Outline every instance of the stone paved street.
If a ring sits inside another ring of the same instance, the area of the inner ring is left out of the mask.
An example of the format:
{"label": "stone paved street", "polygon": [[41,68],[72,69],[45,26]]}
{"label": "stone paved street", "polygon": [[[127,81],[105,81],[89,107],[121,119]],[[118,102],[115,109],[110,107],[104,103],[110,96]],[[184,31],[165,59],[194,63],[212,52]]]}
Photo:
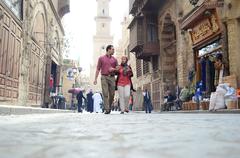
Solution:
{"label": "stone paved street", "polygon": [[0,116],[0,158],[51,158],[55,157],[60,158],[96,158],[160,158],[158,157],[171,158],[175,157],[182,158],[205,158],[209,157],[214,158],[238,158],[240,154],[240,115],[236,114],[158,114],[158,113],[147,115],[143,113],[133,113],[122,115],[113,112],[111,115],[97,114],[82,114],[74,113],[72,114],[42,114],[13,116]]}

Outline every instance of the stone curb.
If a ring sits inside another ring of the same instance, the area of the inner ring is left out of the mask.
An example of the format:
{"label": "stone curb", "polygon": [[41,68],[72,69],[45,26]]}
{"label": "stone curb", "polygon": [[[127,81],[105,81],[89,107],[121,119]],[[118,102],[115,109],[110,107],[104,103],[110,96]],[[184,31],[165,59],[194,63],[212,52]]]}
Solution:
{"label": "stone curb", "polygon": [[0,105],[0,115],[17,115],[34,114],[39,114],[56,113],[74,113],[73,111],[69,110],[52,109],[40,108],[27,107],[19,106],[12,106]]}
{"label": "stone curb", "polygon": [[199,114],[240,114],[240,109],[222,109],[214,111],[204,110],[197,110],[181,111],[162,111],[159,113],[164,114],[168,114],[172,113],[176,114],[174,113],[179,114],[177,113],[182,114],[180,113],[189,114],[194,114],[192,113]]}
{"label": "stone curb", "polygon": [[[221,109],[219,110],[214,111],[204,110],[196,110],[180,111],[152,111],[152,114],[240,114],[240,109]],[[144,111],[135,111],[132,113],[142,113],[142,114],[146,112]]]}

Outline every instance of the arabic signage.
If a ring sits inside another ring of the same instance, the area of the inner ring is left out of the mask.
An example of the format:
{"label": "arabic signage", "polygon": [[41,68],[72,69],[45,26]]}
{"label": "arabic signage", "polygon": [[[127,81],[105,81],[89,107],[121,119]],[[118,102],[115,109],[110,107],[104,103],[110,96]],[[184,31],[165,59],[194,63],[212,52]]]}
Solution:
{"label": "arabic signage", "polygon": [[201,20],[200,21],[198,24],[193,27],[191,32],[190,32],[193,44],[194,45],[204,40],[210,36],[211,36],[217,33],[220,29],[220,27],[215,14],[212,14],[209,18],[205,18]]}

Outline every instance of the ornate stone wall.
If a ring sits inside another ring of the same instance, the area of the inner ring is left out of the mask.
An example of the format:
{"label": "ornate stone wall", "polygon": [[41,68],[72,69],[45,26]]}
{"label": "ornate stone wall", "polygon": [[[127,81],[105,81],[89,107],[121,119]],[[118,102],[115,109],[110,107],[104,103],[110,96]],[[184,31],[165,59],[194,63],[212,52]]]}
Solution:
{"label": "ornate stone wall", "polygon": [[[59,66],[58,69],[61,67],[62,59],[62,44],[64,33],[60,18],[57,11],[54,6],[51,0],[35,0],[33,1],[23,1],[23,6],[22,19],[17,19],[17,16],[9,9],[7,5],[3,5],[0,1],[1,7],[1,11],[7,12],[6,13],[13,23],[18,24],[15,28],[16,30],[20,30],[19,37],[20,43],[21,43],[20,47],[21,51],[19,53],[19,71],[17,75],[19,78],[17,100],[16,102],[9,101],[8,103],[11,104],[27,106],[38,106],[43,105],[45,99],[44,95],[48,89],[48,84],[47,82],[50,75],[51,67],[47,61],[53,61]],[[2,31],[2,21],[0,26]],[[9,94],[13,96],[13,93]],[[6,17],[4,14],[4,18]]]}
{"label": "ornate stone wall", "polygon": [[21,13],[17,14],[13,13],[7,6],[4,2],[0,2],[0,103],[3,104],[17,104],[19,93],[18,89],[19,87],[19,78],[20,72],[21,58],[20,58],[22,54],[21,49],[22,51],[22,40],[23,42],[22,33],[22,28],[20,20],[18,15],[22,14]]}
{"label": "ornate stone wall", "polygon": [[[240,86],[240,63],[238,62],[240,54],[239,55],[240,47],[239,43],[240,41],[240,8],[240,1],[236,0],[226,0],[224,1],[218,0],[218,4],[216,0],[199,0],[197,4],[193,7],[188,0],[184,1],[180,0],[170,0],[163,4],[160,8],[158,14],[158,28],[160,47],[160,53],[159,57],[160,65],[159,71],[154,72],[150,71],[151,76],[147,75],[142,76],[138,78],[138,86],[141,87],[149,82],[151,83],[152,90],[152,95],[154,95],[154,103],[156,103],[156,108],[158,109],[163,100],[162,101],[164,91],[169,84],[166,84],[165,79],[170,80],[171,77],[166,74],[162,73],[165,68],[166,61],[171,60],[176,62],[177,74],[177,80],[175,85],[182,87],[188,84],[188,72],[193,69],[195,64],[194,55],[193,45],[189,30],[181,30],[181,20],[196,10],[196,7],[200,6],[204,3],[212,7],[215,6],[218,15],[222,26],[221,38],[223,39],[223,50],[227,52],[227,55],[229,62],[230,75],[237,75],[238,79],[238,86]],[[176,43],[175,48],[171,46],[171,49],[176,50],[176,56],[171,57],[171,59],[166,58],[165,47],[170,46],[174,40],[165,36],[171,36],[172,32],[167,30],[165,26],[166,26],[170,23],[166,21],[168,15],[171,19],[170,21],[175,27],[175,33]],[[173,69],[169,69],[170,71],[174,73]],[[172,80],[168,83],[174,82],[176,81]],[[158,85],[159,89],[154,86]],[[160,97],[160,104],[158,98]]]}
{"label": "ornate stone wall", "polygon": [[[225,1],[219,0],[199,0],[196,6],[200,6],[204,1],[208,4],[216,4],[215,2],[219,2],[215,6],[217,10],[217,13],[219,17],[222,29],[223,47],[224,51],[228,54],[228,56],[229,64],[230,75],[236,75],[238,79],[238,86],[240,86],[240,64],[237,60],[239,59],[239,52],[240,48],[239,44],[240,38],[240,25],[239,21],[240,15],[240,1],[236,0],[223,0]],[[188,32],[186,31],[187,32],[182,32],[181,38],[180,40],[181,46],[179,47],[181,51],[185,51],[186,53],[184,58],[188,61],[182,63],[187,63],[187,65],[183,66],[189,69],[193,63],[193,54],[191,38]],[[178,0],[179,6],[179,12],[182,16],[180,18],[185,16],[191,12],[194,7],[189,2],[189,1],[182,2],[181,0]],[[183,72],[183,77],[186,78],[187,76],[187,72]],[[224,57],[227,58],[227,56]],[[184,81],[183,84],[185,83]]]}

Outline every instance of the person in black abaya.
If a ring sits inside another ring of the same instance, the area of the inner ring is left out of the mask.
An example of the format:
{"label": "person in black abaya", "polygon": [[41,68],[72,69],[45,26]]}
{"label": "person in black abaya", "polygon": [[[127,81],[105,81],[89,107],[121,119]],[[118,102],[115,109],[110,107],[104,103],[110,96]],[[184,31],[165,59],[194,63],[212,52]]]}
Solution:
{"label": "person in black abaya", "polygon": [[90,90],[90,91],[87,95],[87,111],[91,113],[93,112],[93,100],[92,96],[93,96],[92,90]]}
{"label": "person in black abaya", "polygon": [[81,91],[77,94],[78,108],[78,112],[82,112],[82,99],[86,100],[87,99],[83,96],[83,92]]}

